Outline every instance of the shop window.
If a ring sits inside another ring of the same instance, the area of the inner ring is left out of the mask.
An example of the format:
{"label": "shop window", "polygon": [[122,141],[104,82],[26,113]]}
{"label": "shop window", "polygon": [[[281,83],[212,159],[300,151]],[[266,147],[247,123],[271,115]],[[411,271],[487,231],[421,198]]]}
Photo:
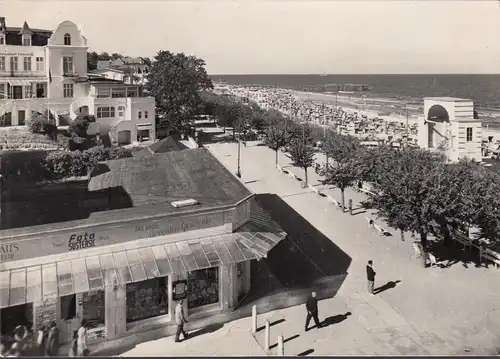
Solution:
{"label": "shop window", "polygon": [[23,325],[29,328],[33,327],[33,303],[28,303],[26,304],[4,308],[0,309],[0,329],[2,335],[10,334],[14,331],[15,327],[19,325]]}
{"label": "shop window", "polygon": [[473,138],[473,129],[472,127],[468,127],[467,129],[466,127],[466,141],[468,142],[472,142]]}
{"label": "shop window", "polygon": [[105,293],[101,290],[94,291],[88,292],[82,294],[82,302],[83,310],[82,317],[88,321],[88,330],[102,328],[104,329],[105,325]]}
{"label": "shop window", "polygon": [[126,289],[127,315],[127,323],[129,323],[160,316],[168,314],[168,277],[161,277],[139,282],[127,284]]}
{"label": "shop window", "polygon": [[76,318],[77,314],[76,309],[76,296],[74,293],[73,295],[63,296],[60,299],[61,318],[63,321],[72,319]]}
{"label": "shop window", "polygon": [[192,309],[212,304],[219,303],[219,267],[213,267],[215,268],[210,268],[191,272],[188,277],[188,308]]}

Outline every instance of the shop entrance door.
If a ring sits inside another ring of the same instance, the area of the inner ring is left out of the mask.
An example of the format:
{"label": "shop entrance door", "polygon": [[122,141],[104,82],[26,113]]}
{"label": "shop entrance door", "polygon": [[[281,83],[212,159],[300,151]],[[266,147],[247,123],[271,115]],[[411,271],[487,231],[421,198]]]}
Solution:
{"label": "shop entrance door", "polygon": [[236,286],[237,302],[239,303],[246,297],[248,293],[247,291],[245,277],[246,279],[246,271],[245,273],[246,268],[245,263],[237,263],[236,272]]}
{"label": "shop entrance door", "polygon": [[60,332],[60,343],[67,343],[71,341],[73,337],[73,332],[78,330],[82,316],[82,308],[83,310],[82,301],[82,294],[71,294],[73,295],[64,296],[60,298],[61,321]]}

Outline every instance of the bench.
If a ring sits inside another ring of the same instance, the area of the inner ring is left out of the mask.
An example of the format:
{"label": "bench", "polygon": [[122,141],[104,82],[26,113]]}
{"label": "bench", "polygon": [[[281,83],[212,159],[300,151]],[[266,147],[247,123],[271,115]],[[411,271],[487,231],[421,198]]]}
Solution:
{"label": "bench", "polygon": [[380,235],[386,235],[391,233],[378,224],[374,222],[374,220],[370,218],[365,216],[365,220],[367,221],[369,226],[375,229],[379,232]]}
{"label": "bench", "polygon": [[309,188],[314,192],[318,194],[321,192],[315,187],[310,185],[309,184]]}
{"label": "bench", "polygon": [[480,261],[482,262],[484,258],[494,263],[496,268],[499,269],[500,265],[500,254],[492,250],[488,249],[482,249],[480,252]]}
{"label": "bench", "polygon": [[281,166],[277,165],[276,164],[276,168],[281,172],[283,172],[283,170]]}
{"label": "bench", "polygon": [[430,262],[430,266],[432,267],[437,266],[441,267],[441,265],[442,263],[437,261],[435,256],[431,253],[428,253],[428,258]]}
{"label": "bench", "polygon": [[375,195],[374,193],[364,188],[359,188],[359,192],[364,193],[370,195]]}
{"label": "bench", "polygon": [[327,195],[328,200],[334,204],[337,208],[341,208],[341,204],[334,198],[329,195]]}
{"label": "bench", "polygon": [[290,171],[289,170],[288,174],[291,178],[296,179],[297,178],[295,174]]}
{"label": "bench", "polygon": [[463,247],[464,251],[467,247],[471,248],[472,244],[472,242],[470,238],[463,234],[459,232],[455,231],[453,234],[453,236],[456,242],[457,242],[464,246]]}

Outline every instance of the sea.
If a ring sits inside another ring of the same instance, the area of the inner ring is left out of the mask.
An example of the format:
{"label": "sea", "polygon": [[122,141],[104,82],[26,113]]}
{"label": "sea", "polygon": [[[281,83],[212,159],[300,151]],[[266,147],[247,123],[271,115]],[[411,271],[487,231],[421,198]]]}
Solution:
{"label": "sea", "polygon": [[430,74],[424,75],[325,75],[313,74],[311,75],[215,75],[211,76],[214,83],[221,82],[233,85],[254,85],[273,86],[298,90],[305,90],[312,87],[323,87],[329,84],[362,84],[371,86],[369,91],[362,91],[363,96],[370,97],[394,99],[411,102],[417,104],[421,102],[423,97],[440,96],[447,96],[465,98],[473,100],[477,111],[491,119],[500,117],[500,74],[488,75],[476,75],[472,74],[468,75],[457,74],[435,75]]}

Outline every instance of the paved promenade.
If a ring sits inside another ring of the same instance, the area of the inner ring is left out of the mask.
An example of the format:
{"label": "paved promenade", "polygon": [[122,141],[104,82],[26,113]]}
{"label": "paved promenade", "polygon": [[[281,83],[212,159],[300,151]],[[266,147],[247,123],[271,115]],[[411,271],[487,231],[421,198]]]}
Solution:
{"label": "paved promenade", "polygon": [[[255,193],[274,193],[349,255],[352,259],[347,278],[335,297],[319,302],[320,320],[326,320],[327,327],[304,331],[305,306],[293,307],[259,315],[259,327],[268,319],[271,323],[272,343],[276,342],[278,335],[285,336],[285,355],[414,355],[481,354],[494,353],[500,345],[500,271],[490,268],[465,267],[460,262],[448,268],[421,268],[413,257],[410,237],[403,243],[398,233],[388,237],[381,236],[369,227],[365,218],[369,213],[355,215],[343,214],[324,197],[300,186],[300,182],[275,169],[275,152],[249,141],[247,147],[241,146],[241,164],[242,180]],[[174,343],[171,337],[141,344],[123,355],[262,355],[264,343],[263,330],[254,336],[250,335],[250,318],[229,322],[220,330],[198,336],[183,343]],[[237,144],[232,143],[206,145],[222,163],[234,173],[237,167]],[[373,297],[366,294],[365,264],[369,259],[373,260],[377,277],[376,288],[392,282],[392,286]],[[340,190],[319,185],[318,176],[310,169],[309,182],[340,201]],[[303,178],[303,171],[290,166],[288,157],[279,152],[279,165]],[[346,190],[346,200],[352,198],[355,205],[363,199],[362,194]],[[274,347],[270,354],[276,353]]]}

